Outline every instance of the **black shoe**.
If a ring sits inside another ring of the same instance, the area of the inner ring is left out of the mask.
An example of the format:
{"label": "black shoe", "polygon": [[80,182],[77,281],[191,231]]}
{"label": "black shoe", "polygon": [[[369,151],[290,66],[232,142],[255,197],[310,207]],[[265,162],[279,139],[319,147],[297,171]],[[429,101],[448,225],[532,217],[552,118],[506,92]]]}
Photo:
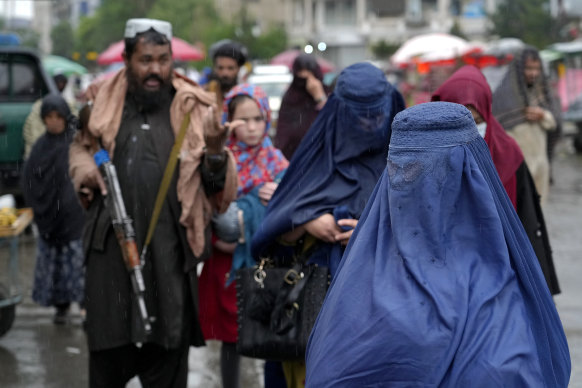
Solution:
{"label": "black shoe", "polygon": [[59,325],[63,325],[67,323],[68,319],[68,308],[66,309],[57,308],[57,312],[55,314],[53,321],[53,323]]}

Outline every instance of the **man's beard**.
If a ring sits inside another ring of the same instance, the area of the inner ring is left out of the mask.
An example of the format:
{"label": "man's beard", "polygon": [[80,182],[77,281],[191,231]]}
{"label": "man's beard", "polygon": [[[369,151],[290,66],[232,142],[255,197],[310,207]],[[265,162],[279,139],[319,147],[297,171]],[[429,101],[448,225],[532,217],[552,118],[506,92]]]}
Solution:
{"label": "man's beard", "polygon": [[224,95],[230,91],[235,85],[236,87],[237,82],[236,78],[233,78],[223,77],[218,79],[220,84],[222,94]]}
{"label": "man's beard", "polygon": [[[150,74],[140,81],[131,68],[127,68],[126,74],[128,83],[128,90],[142,111],[152,111],[166,102],[171,99],[171,85],[170,78],[164,79],[154,74]],[[142,84],[150,79],[154,79],[160,81],[160,87],[158,90],[152,91],[145,89]]]}

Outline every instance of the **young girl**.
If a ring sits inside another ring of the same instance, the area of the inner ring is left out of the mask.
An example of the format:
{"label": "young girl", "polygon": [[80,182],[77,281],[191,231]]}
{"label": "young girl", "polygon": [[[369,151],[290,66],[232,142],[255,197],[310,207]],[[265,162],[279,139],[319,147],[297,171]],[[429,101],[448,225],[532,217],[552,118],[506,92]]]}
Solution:
{"label": "young girl", "polygon": [[68,175],[68,150],[74,133],[69,124],[70,110],[65,100],[60,95],[48,95],[43,99],[41,107],[41,118],[46,128],[46,132],[34,145],[24,169],[23,191],[26,203],[33,208],[35,222],[39,229],[38,248],[32,299],[41,306],[56,306],[56,313],[54,319],[55,324],[66,324],[69,307],[72,302],[81,302],[84,294],[83,256],[81,238],[84,221],[84,214],[75,194],[73,186]]}
{"label": "young girl", "polygon": [[[270,125],[270,112],[267,96],[261,88],[247,84],[242,84],[233,88],[225,97],[224,106],[223,122],[229,121],[232,132],[227,144],[236,159],[239,182],[238,194],[240,206],[247,213],[254,210],[254,218],[249,213],[244,215],[245,220],[262,218],[262,212],[277,187],[277,176],[287,168],[288,162],[279,150],[275,148],[267,135]],[[216,236],[213,237],[214,251],[212,257],[204,264],[199,283],[200,307],[200,320],[205,339],[215,339],[223,342],[221,350],[221,367],[223,388],[239,387],[239,357],[236,351],[237,329],[237,314],[235,285],[233,281],[235,270],[242,267],[251,259],[249,245],[223,241]],[[260,208],[243,205],[254,195]],[[251,229],[245,222],[245,232]],[[246,237],[244,241],[250,243],[250,238]]]}

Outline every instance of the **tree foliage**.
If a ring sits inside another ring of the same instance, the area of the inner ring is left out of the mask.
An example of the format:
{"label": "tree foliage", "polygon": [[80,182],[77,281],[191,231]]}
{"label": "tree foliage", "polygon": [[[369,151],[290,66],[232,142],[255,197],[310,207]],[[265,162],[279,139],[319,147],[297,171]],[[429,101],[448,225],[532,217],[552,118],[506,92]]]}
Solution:
{"label": "tree foliage", "polygon": [[[215,42],[227,38],[239,41],[247,47],[251,58],[258,59],[266,59],[286,49],[287,39],[285,30],[279,26],[269,26],[264,32],[256,29],[257,23],[244,7],[234,19],[240,22],[234,23],[226,21],[218,14],[213,0],[183,0],[177,4],[174,0],[157,0],[148,16],[168,21],[172,23],[175,35],[191,42],[199,42],[203,46],[207,48]],[[207,58],[204,64],[209,65],[211,61]]]}
{"label": "tree foliage", "polygon": [[103,0],[101,5],[92,17],[81,19],[80,24],[76,32],[76,41],[75,48],[77,52],[81,53],[81,58],[84,58],[86,53],[92,51],[101,52],[110,44],[122,39],[127,19],[133,18],[146,17],[151,8],[156,0]]}
{"label": "tree foliage", "polygon": [[268,59],[281,52],[287,48],[287,37],[285,29],[281,26],[270,25],[262,28],[253,15],[249,15],[246,8],[244,6],[237,16],[235,20],[241,20],[240,24],[236,26],[235,33],[235,39],[239,41],[246,46],[249,52],[250,59],[254,59],[261,60]]}
{"label": "tree foliage", "polygon": [[[179,2],[172,0],[157,0],[148,14],[148,17],[169,21],[172,25],[174,35],[199,46],[204,50],[215,41],[226,38],[233,38],[236,28],[232,25],[223,21],[215,8],[213,0],[182,0]],[[210,64],[207,60],[200,64],[201,66]]]}
{"label": "tree foliage", "polygon": [[17,28],[12,31],[16,33],[21,37],[21,44],[26,47],[35,48],[33,49],[38,49],[40,40],[40,34],[32,29],[26,28],[21,29]]}
{"label": "tree foliage", "polygon": [[458,21],[459,20],[455,20],[449,32],[449,34],[460,37],[461,38],[467,40],[469,40],[467,36],[464,34]]}
{"label": "tree foliage", "polygon": [[544,0],[507,0],[498,5],[496,12],[489,17],[493,25],[491,33],[501,38],[508,37],[518,38],[531,45],[542,48],[558,40],[557,29],[557,24],[550,14],[548,1]]}
{"label": "tree foliage", "polygon": [[35,31],[29,28],[13,28],[15,27],[8,28],[6,21],[2,18],[0,18],[0,31],[7,33],[13,33],[17,35],[20,39],[20,44],[25,47],[33,48],[34,49],[38,49],[40,39],[40,35]]}
{"label": "tree foliage", "polygon": [[69,58],[72,56],[72,52],[74,45],[74,35],[72,27],[68,21],[62,21],[54,27],[51,32],[52,48],[52,54],[61,56]]}
{"label": "tree foliage", "polygon": [[254,38],[249,44],[249,51],[252,57],[259,59],[269,59],[283,51],[287,48],[287,43],[288,41],[285,29],[281,26],[269,26],[267,30],[262,34]]}
{"label": "tree foliage", "polygon": [[191,42],[202,40],[207,30],[211,29],[217,24],[222,24],[221,18],[214,7],[213,1],[209,0],[182,0],[178,2],[174,0],[157,0],[147,16],[150,17],[168,21],[172,24],[174,35]]}
{"label": "tree foliage", "polygon": [[384,40],[380,40],[372,45],[371,44],[370,49],[375,57],[375,58],[380,59],[388,59],[391,55],[395,53],[400,46],[399,44],[395,44],[389,43]]}
{"label": "tree foliage", "polygon": [[[280,26],[269,26],[258,34],[256,28],[257,24],[251,15],[247,15],[245,7],[235,18],[236,22],[225,21],[217,11],[213,0],[127,0],[123,1],[113,0],[104,0],[94,16],[82,19],[76,33],[76,42],[75,47],[83,59],[85,53],[92,51],[101,52],[111,43],[118,41],[122,38],[125,24],[128,18],[147,17],[170,21],[172,25],[174,35],[200,47],[204,50],[216,41],[227,38],[237,40],[246,45],[252,58],[267,59],[284,50],[287,44],[287,38],[285,30]],[[200,66],[209,65],[211,61],[207,60],[196,64]]]}

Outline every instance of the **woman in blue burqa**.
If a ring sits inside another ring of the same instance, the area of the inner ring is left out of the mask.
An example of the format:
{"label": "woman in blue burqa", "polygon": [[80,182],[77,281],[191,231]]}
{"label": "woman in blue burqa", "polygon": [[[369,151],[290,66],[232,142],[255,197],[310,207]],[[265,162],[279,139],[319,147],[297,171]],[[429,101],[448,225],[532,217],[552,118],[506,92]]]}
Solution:
{"label": "woman in blue burqa", "polygon": [[[383,72],[369,63],[358,63],[345,68],[338,77],[336,87],[294,154],[286,173],[269,204],[262,224],[254,235],[252,246],[254,258],[264,255],[276,258],[281,264],[298,253],[308,255],[311,263],[328,266],[333,277],[341,259],[344,248],[355,225],[360,217],[368,199],[385,166],[392,121],[396,113],[404,109],[404,101],[399,92],[387,82]],[[295,385],[288,379],[289,388]]]}
{"label": "woman in blue burqa", "polygon": [[312,332],[306,355],[307,387],[567,387],[571,368],[568,347],[560,320],[533,250],[495,169],[487,145],[478,133],[470,111],[461,105],[444,102],[433,102],[413,107],[397,115],[394,121],[387,166],[362,215],[331,286]]}

